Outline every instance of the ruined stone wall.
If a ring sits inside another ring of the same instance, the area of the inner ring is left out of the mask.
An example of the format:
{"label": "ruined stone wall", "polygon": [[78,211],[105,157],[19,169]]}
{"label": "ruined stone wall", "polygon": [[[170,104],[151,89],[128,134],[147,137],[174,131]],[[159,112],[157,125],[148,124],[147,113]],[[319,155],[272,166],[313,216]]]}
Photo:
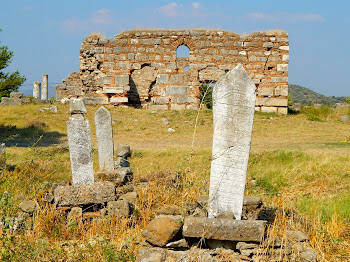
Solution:
{"label": "ruined stone wall", "polygon": [[[105,104],[122,104],[160,109],[197,109],[199,105],[199,89],[202,84],[215,82],[228,71],[234,68],[240,62],[254,81],[257,89],[256,111],[287,113],[288,77],[289,43],[288,34],[283,31],[267,32],[258,32],[243,36],[231,32],[212,30],[134,30],[122,33],[111,39],[106,39],[95,36],[90,36],[83,39],[80,51],[80,73],[73,73],[64,80],[62,84],[57,86],[57,99],[73,97],[84,97],[86,103]],[[189,47],[189,57],[177,57],[177,48],[182,45]]]}

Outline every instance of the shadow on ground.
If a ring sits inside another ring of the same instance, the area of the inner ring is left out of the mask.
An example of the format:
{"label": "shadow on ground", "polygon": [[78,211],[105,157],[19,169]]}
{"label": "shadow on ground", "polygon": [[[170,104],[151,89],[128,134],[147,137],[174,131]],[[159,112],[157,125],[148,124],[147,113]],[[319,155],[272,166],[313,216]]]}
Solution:
{"label": "shadow on ground", "polygon": [[45,131],[46,125],[44,122],[34,121],[28,127],[19,128],[14,125],[8,125],[0,124],[0,143],[5,143],[7,147],[15,146],[18,147],[45,147],[61,143],[60,138],[66,136],[65,134],[54,131]]}

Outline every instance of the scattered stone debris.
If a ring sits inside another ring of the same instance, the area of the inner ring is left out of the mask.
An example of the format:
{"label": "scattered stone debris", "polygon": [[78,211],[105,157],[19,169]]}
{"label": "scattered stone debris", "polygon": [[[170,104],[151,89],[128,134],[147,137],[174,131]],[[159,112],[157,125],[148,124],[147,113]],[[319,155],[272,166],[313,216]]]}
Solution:
{"label": "scattered stone debris", "polygon": [[172,128],[168,128],[168,132],[174,132],[176,131]]}
{"label": "scattered stone debris", "polygon": [[184,121],[184,123],[191,125],[193,125],[193,122],[191,121]]}
{"label": "scattered stone debris", "polygon": [[345,122],[349,122],[349,116],[348,115],[344,115],[340,117],[340,121]]}
{"label": "scattered stone debris", "polygon": [[[138,250],[138,262],[155,261],[208,261],[212,262],[233,261],[241,262],[248,261],[256,261],[259,256],[261,261],[265,261],[264,256],[272,260],[267,261],[287,261],[308,261],[317,262],[317,258],[315,253],[311,248],[308,236],[304,233],[300,231],[286,231],[286,239],[282,241],[276,236],[273,241],[269,240],[270,236],[266,235],[267,229],[267,224],[273,224],[274,216],[270,216],[271,220],[259,220],[261,215],[256,215],[272,209],[263,205],[261,198],[253,196],[244,196],[242,220],[229,219],[225,218],[217,218],[211,219],[207,217],[208,200],[208,196],[199,196],[196,201],[197,210],[201,208],[202,212],[196,212],[184,213],[189,215],[183,216],[180,207],[165,205],[157,211],[157,216],[147,225],[142,233],[147,242]],[[265,243],[269,243],[268,249]]]}
{"label": "scattered stone debris", "polygon": [[38,110],[41,112],[48,111],[54,113],[58,113],[59,111],[57,106],[53,105],[54,106],[51,106],[47,108],[42,108]]}
{"label": "scattered stone debris", "polygon": [[162,123],[165,125],[169,125],[169,121],[165,118],[161,118]]}
{"label": "scattered stone debris", "polygon": [[22,105],[31,103],[31,102],[39,104],[40,103],[49,104],[52,102],[48,99],[40,99],[28,97],[24,97],[22,92],[11,92],[10,95],[10,97],[1,97],[1,105]]}

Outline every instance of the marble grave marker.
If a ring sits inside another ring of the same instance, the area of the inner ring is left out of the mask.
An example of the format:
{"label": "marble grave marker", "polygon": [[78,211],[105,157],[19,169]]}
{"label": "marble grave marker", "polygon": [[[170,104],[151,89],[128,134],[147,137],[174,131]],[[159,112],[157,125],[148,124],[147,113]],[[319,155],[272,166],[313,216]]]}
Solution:
{"label": "marble grave marker", "polygon": [[251,141],[256,96],[255,91],[255,85],[240,63],[235,68],[222,77],[216,84],[213,91],[213,122],[214,130],[213,137],[212,158],[210,178],[209,199],[209,208],[208,217],[212,218],[223,212],[232,212],[237,220],[241,219],[246,178]]}
{"label": "marble grave marker", "polygon": [[89,124],[88,120],[84,119],[83,114],[87,112],[84,104],[82,100],[75,98],[71,98],[69,102],[70,102],[70,110],[71,116],[67,122],[66,121],[70,156],[73,185],[77,185],[92,184],[94,181],[94,174],[93,167],[92,154],[91,137]]}
{"label": "marble grave marker", "polygon": [[95,112],[95,124],[96,134],[98,146],[98,151],[99,163],[100,171],[105,171],[112,172],[115,166],[114,163],[114,145],[113,140],[112,119],[111,114],[106,108],[102,106]]}

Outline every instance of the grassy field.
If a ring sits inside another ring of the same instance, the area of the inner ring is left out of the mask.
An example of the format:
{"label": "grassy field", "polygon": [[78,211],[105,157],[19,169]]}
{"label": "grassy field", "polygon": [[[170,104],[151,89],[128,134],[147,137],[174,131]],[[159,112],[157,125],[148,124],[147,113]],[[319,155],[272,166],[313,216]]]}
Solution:
{"label": "grassy field", "polygon": [[[142,240],[141,233],[148,221],[153,218],[157,209],[166,203],[184,206],[189,202],[193,203],[197,196],[209,194],[206,182],[209,178],[212,136],[212,110],[201,110],[196,124],[197,112],[189,111],[154,112],[142,109],[106,107],[113,115],[114,144],[129,144],[134,152],[130,161],[134,176],[134,183],[139,189],[140,200],[133,218],[118,220],[110,217],[82,224],[67,223],[65,216],[48,206],[40,210],[35,216],[32,229],[16,235],[4,229],[0,239],[2,259],[6,261],[133,261]],[[308,235],[320,261],[350,261],[350,144],[343,141],[350,136],[350,123],[339,121],[341,115],[350,113],[348,109],[340,111],[324,107],[320,109],[308,108],[295,115],[255,114],[252,144],[247,180],[246,194],[260,196],[266,205],[279,208],[280,219],[271,232],[281,235],[288,229],[305,231]],[[71,180],[65,121],[69,118],[67,105],[57,104],[60,113],[38,112],[42,105],[0,106],[0,142],[7,143],[7,163],[16,166],[15,171],[0,171],[1,214],[3,218],[17,215],[19,203],[25,199],[40,199],[51,187],[53,183],[66,179]],[[87,118],[90,122],[93,144],[94,169],[98,169],[94,120],[94,114],[99,106],[88,106]],[[166,118],[170,125],[164,125],[161,118]],[[149,181],[148,185],[141,187],[145,178]],[[168,128],[173,128],[176,132],[168,132]]]}

